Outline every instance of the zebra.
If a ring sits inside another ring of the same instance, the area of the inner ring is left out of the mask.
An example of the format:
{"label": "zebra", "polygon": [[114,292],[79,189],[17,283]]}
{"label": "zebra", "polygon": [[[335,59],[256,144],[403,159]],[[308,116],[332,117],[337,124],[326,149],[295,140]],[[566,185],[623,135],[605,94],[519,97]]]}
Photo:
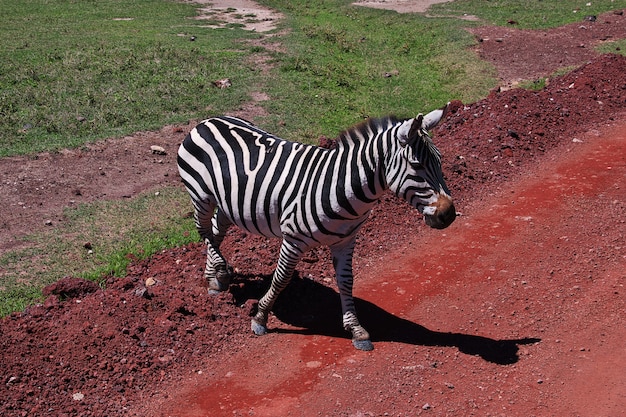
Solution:
{"label": "zebra", "polygon": [[254,234],[282,238],[277,264],[268,290],[258,302],[258,308],[250,327],[256,336],[266,334],[268,315],[281,291],[288,285],[298,262],[306,251],[323,244],[330,248],[341,302],[344,328],[352,334],[353,345],[360,350],[373,350],[369,334],[359,323],[352,294],[353,284],[352,262],[357,232],[364,223],[373,207],[387,189],[403,198],[423,215],[426,225],[443,230],[456,218],[455,208],[442,174],[441,157],[428,132],[438,124],[446,111],[445,107],[407,120],[391,116],[367,120],[343,132],[336,141],[334,149],[288,141],[265,132],[248,121],[228,116],[210,118],[199,123],[185,138],[179,149],[177,159],[180,176],[192,200],[196,228],[207,246],[207,256],[204,277],[208,280],[209,293],[215,294],[228,289],[230,282],[229,268],[219,249],[228,228],[233,224]]}

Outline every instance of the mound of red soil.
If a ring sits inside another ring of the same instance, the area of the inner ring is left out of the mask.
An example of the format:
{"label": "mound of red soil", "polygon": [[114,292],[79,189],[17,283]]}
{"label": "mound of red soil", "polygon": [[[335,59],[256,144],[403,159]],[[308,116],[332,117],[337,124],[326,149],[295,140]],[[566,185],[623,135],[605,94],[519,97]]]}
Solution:
{"label": "mound of red soil", "polygon": [[481,188],[490,188],[492,183],[509,179],[523,168],[527,168],[537,163],[535,159],[547,151],[572,140],[591,129],[596,129],[602,124],[620,117],[625,108],[626,77],[626,61],[623,56],[603,55],[586,65],[563,76],[550,80],[549,85],[540,91],[516,89],[493,93],[486,99],[461,108],[451,115],[446,122],[436,129],[436,140],[444,155],[444,170],[457,198],[466,198],[465,190],[473,190],[470,198],[474,198],[478,183]]}
{"label": "mound of red soil", "polygon": [[[223,245],[225,254],[235,268],[235,278],[230,292],[209,298],[203,278],[204,257],[201,244],[166,251],[130,267],[128,276],[122,279],[108,278],[105,290],[96,289],[79,280],[66,280],[49,289],[50,295],[44,303],[7,317],[0,324],[0,347],[3,353],[0,414],[7,416],[70,415],[90,416],[145,415],[146,404],[164,402],[174,387],[189,375],[236,352],[255,349],[259,340],[249,335],[251,300],[262,294],[274,265],[279,242],[266,240],[232,229]],[[584,133],[618,119],[623,120],[626,106],[626,57],[604,55],[567,75],[553,79],[542,91],[512,90],[494,93],[484,100],[466,105],[459,103],[435,132],[435,138],[444,156],[444,171],[460,212],[466,204],[496,191],[502,184],[532,170],[544,154],[563,148]],[[419,234],[423,227],[414,209],[388,195],[378,205],[360,235],[356,257],[355,274],[381,263],[386,252],[399,248],[407,234]],[[283,322],[311,328],[313,333],[319,318],[312,319],[306,312],[308,295],[323,286],[333,289],[333,273],[327,249],[318,249],[308,254],[298,269],[298,276],[277,302],[275,313]],[[324,332],[344,337],[337,315],[336,326]],[[327,309],[336,313],[335,299],[331,297]]]}

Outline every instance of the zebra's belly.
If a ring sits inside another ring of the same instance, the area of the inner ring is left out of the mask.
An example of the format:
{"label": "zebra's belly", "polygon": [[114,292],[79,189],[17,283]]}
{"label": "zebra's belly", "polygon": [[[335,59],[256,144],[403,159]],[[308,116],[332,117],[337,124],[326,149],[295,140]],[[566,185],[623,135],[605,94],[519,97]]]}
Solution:
{"label": "zebra's belly", "polygon": [[314,212],[310,207],[305,207],[300,204],[293,204],[288,207],[281,207],[279,203],[267,204],[260,202],[256,205],[247,202],[240,204],[236,210],[230,210],[227,204],[223,202],[218,206],[230,219],[233,224],[251,233],[270,238],[277,237],[281,238],[290,237],[299,242],[299,246],[304,250],[319,246],[333,246],[352,239],[369,214],[369,210],[365,214],[350,218],[332,218],[327,215]]}
{"label": "zebra's belly", "polygon": [[251,233],[263,236],[268,238],[281,237],[283,236],[280,223],[280,215],[273,211],[258,210],[256,207],[249,207],[248,210],[241,210],[238,215],[232,213],[227,210],[224,211],[233,223],[238,227]]}

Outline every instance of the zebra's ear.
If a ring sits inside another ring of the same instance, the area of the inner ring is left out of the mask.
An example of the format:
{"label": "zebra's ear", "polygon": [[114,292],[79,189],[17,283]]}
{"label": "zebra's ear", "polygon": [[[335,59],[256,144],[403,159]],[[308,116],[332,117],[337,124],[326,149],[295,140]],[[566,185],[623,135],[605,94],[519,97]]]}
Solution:
{"label": "zebra's ear", "polygon": [[409,119],[405,121],[400,128],[398,132],[398,139],[402,147],[404,147],[412,143],[416,139],[416,135],[422,122],[423,117],[420,113],[415,119]]}
{"label": "zebra's ear", "polygon": [[450,103],[448,103],[443,107],[433,111],[424,116],[420,114],[414,119],[411,120],[410,128],[406,126],[409,122],[408,120],[400,131],[399,140],[402,146],[413,143],[419,136],[422,130],[429,131],[437,125],[446,113]]}
{"label": "zebra's ear", "polygon": [[418,137],[421,129],[422,129],[422,125],[424,117],[422,114],[418,114],[418,115],[412,122],[408,133],[407,138],[406,144],[410,144],[417,140]]}
{"label": "zebra's ear", "polygon": [[450,103],[448,103],[443,107],[433,111],[427,114],[423,119],[423,124],[422,128],[427,131],[429,131],[436,127],[437,125],[447,112]]}

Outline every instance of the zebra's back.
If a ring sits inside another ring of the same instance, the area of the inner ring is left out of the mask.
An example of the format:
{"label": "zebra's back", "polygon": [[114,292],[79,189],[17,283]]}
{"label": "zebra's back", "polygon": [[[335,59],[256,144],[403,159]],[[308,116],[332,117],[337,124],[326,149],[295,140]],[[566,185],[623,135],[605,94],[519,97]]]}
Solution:
{"label": "zebra's back", "polygon": [[183,180],[194,200],[210,202],[220,208],[231,222],[251,232],[269,237],[282,235],[291,228],[298,227],[306,222],[301,217],[307,215],[301,211],[303,202],[310,205],[323,170],[320,165],[331,160],[328,150],[313,146],[287,141],[276,137],[240,119],[229,117],[219,117],[203,121],[186,137],[179,151],[179,169]]}

